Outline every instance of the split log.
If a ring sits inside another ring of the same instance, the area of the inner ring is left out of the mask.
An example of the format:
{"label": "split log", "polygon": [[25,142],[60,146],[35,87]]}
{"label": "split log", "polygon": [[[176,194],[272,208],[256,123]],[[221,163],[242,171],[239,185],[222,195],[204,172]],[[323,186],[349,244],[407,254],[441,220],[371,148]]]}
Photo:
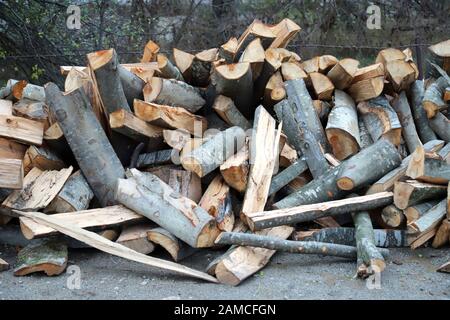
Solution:
{"label": "split log", "polygon": [[156,58],[158,65],[159,72],[158,73],[162,78],[179,80],[180,81],[184,81],[184,79],[179,69],[171,63],[171,61],[163,54],[157,54],[157,58]]}
{"label": "split log", "polygon": [[197,252],[197,249],[191,247],[185,243],[178,239],[165,229],[161,228],[153,228],[147,232],[147,239],[157,245],[161,246],[169,253],[173,260],[177,262]]}
{"label": "split log", "polygon": [[48,276],[60,275],[66,268],[68,260],[68,253],[67,246],[63,243],[56,241],[53,239],[46,239],[35,243],[31,243],[21,250],[18,253],[16,265],[14,271],[14,276],[23,276],[37,272],[44,272]]}
{"label": "split log", "polygon": [[207,124],[205,118],[195,115],[180,107],[172,107],[164,105],[160,105],[152,103],[148,103],[140,100],[134,100],[134,110],[137,117],[152,124],[163,128],[176,129],[184,129],[186,130],[195,136],[202,136],[204,131],[206,130]]}
{"label": "split log", "polygon": [[402,160],[394,145],[387,140],[382,139],[378,141],[364,150],[372,150],[376,153],[368,158],[365,152],[361,152],[341,164],[340,168],[340,174],[336,182],[339,189],[344,190],[352,190],[358,187],[367,186],[386,174],[400,165]]}
{"label": "split log", "polygon": [[423,234],[433,229],[437,229],[437,228],[446,215],[447,211],[447,206],[446,200],[439,201],[439,203],[429,210],[421,217],[415,221],[408,225],[408,232],[414,234]]}
{"label": "split log", "polygon": [[44,102],[40,101],[36,101],[27,99],[23,99],[16,102],[13,106],[13,115],[36,121],[43,123],[45,131],[50,125],[51,119],[49,119],[48,109]]}
{"label": "split log", "polygon": [[384,66],[382,63],[375,63],[377,64],[370,65],[362,68],[358,68],[354,74],[352,82],[352,84],[365,80],[371,79],[373,78],[377,78],[385,75],[385,71]]}
{"label": "split log", "polygon": [[275,38],[271,44],[270,43],[270,48],[285,48],[296,34],[301,30],[300,26],[290,19],[285,18],[276,25],[270,27],[271,31],[275,34]]}
{"label": "split log", "polygon": [[236,106],[245,117],[250,118],[253,114],[253,110],[251,109],[252,103],[253,84],[251,67],[249,63],[246,62],[236,63],[237,64],[222,65],[215,68],[212,75],[211,80],[212,85],[214,86],[217,93],[231,98]]}
{"label": "split log", "polygon": [[36,211],[47,207],[60,191],[69,177],[72,171],[72,167],[58,171],[42,171],[37,168],[33,168],[24,179],[22,189],[13,191],[2,203],[2,207],[10,209],[26,210],[27,211],[34,210]]}
{"label": "split log", "polygon": [[[402,160],[401,165],[397,168],[391,171],[372,185],[367,192],[368,194],[385,191],[389,191],[393,190],[394,185],[396,181],[397,181],[401,178],[406,175],[407,168],[412,158],[412,154]],[[441,140],[433,140],[426,143],[423,147],[425,151],[430,152],[435,152],[440,150],[443,146],[444,142]]]}
{"label": "split log", "polygon": [[112,129],[120,133],[137,141],[146,142],[150,143],[154,145],[162,144],[163,136],[163,129],[159,127],[149,124],[124,109],[119,109],[109,115],[109,122],[111,129]]}
{"label": "split log", "polygon": [[[115,206],[81,211],[76,212],[60,213],[52,215],[55,218],[64,223],[68,223],[84,229],[95,230],[102,230],[135,223],[143,222],[146,218],[120,205]],[[29,240],[37,238],[52,236],[58,234],[58,230],[36,222],[32,219],[25,217],[20,217],[20,227],[24,236]]]}
{"label": "split log", "polygon": [[[281,150],[279,157],[279,166],[285,168],[289,167],[291,165],[298,160],[298,155],[296,150],[287,143],[284,143],[284,145]],[[280,145],[281,147],[282,142],[280,138]]]}
{"label": "split log", "polygon": [[398,181],[395,183],[394,190],[394,202],[396,206],[400,209],[405,209],[411,206],[430,200],[442,198],[446,195],[447,190],[446,186],[443,186],[426,183],[423,183],[412,180],[409,180],[404,182]]}
{"label": "split log", "polygon": [[447,184],[450,180],[450,164],[443,160],[431,158],[427,158],[423,148],[419,148],[412,154],[412,158],[407,168],[406,175],[414,179],[430,183],[441,184]]}
{"label": "split log", "polygon": [[207,87],[210,77],[210,73],[212,68],[212,64],[217,58],[218,49],[216,48],[205,50],[200,52],[195,55],[191,66],[192,78],[192,82],[194,86],[201,87]]}
{"label": "split log", "polygon": [[317,99],[322,100],[331,101],[335,87],[328,77],[320,73],[316,72],[312,73],[309,74],[309,75],[315,95],[316,95]]}
{"label": "split log", "polygon": [[83,173],[97,198],[102,206],[110,205],[115,203],[113,196],[114,189],[117,179],[124,176],[124,170],[101,126],[94,114],[83,92],[78,89],[67,94],[63,95],[55,84],[50,83],[45,86],[47,101],[50,108],[55,115],[67,141]]}
{"label": "split log", "polygon": [[404,212],[400,209],[398,208],[394,205],[390,205],[383,208],[383,209],[381,213],[381,217],[384,223],[388,226],[394,228],[400,227],[406,220]]}
{"label": "split log", "polygon": [[323,55],[319,57],[319,61],[318,72],[325,74],[327,74],[335,65],[339,63],[339,61],[335,56],[329,55]]}
{"label": "split log", "polygon": [[327,77],[331,80],[336,88],[340,90],[343,90],[348,88],[352,82],[354,76],[358,69],[359,61],[353,59],[347,58],[341,60],[327,73]]}
{"label": "split log", "polygon": [[192,80],[192,64],[195,56],[191,54],[175,48],[173,48],[173,56],[176,67],[179,69],[182,74],[184,79],[188,82],[190,83]]}
{"label": "split log", "polygon": [[446,263],[445,263],[438,268],[437,271],[437,272],[450,273],[450,261]]}
{"label": "split log", "polygon": [[[352,174],[360,176],[362,180],[358,180],[354,187],[359,187],[362,182],[369,184],[378,179],[386,173],[399,165],[400,161],[400,156],[394,146],[385,140],[381,140],[366,148],[361,150],[358,154],[347,160],[341,163],[341,165],[331,169],[327,173],[320,177],[315,179],[299,190],[274,204],[274,208],[279,209],[286,208],[290,208],[295,206],[329,201],[341,198],[348,194],[348,190],[341,190],[336,183],[338,179],[343,177],[342,173],[346,171],[345,168],[349,168],[348,171],[352,171]],[[394,160],[388,160],[394,158]]]}
{"label": "split log", "polygon": [[116,242],[124,246],[142,254],[146,255],[154,251],[155,245],[147,238],[147,232],[155,227],[150,224],[138,224],[140,225],[128,226],[123,228]]}
{"label": "split log", "polygon": [[58,213],[69,212],[74,212],[88,209],[90,201],[93,199],[94,195],[89,185],[80,170],[70,176],[59,193],[45,209],[45,212],[54,212]]}
{"label": "split log", "polygon": [[434,200],[426,202],[425,202],[415,205],[409,207],[404,210],[404,214],[405,214],[407,220],[407,224],[409,224],[418,219],[426,213],[426,212],[437,204],[438,204],[439,200]]}
{"label": "split log", "polygon": [[136,167],[139,168],[147,168],[147,167],[160,165],[169,164],[173,163],[172,158],[173,154],[173,150],[171,149],[165,149],[167,150],[162,150],[149,153],[140,154],[137,160]]}
{"label": "split log", "polygon": [[302,62],[300,65],[304,71],[308,74],[316,72],[319,72],[319,68],[320,56],[317,56]]}
{"label": "split log", "polygon": [[225,232],[220,234],[215,243],[219,245],[223,244],[247,246],[276,250],[284,252],[306,254],[319,254],[325,256],[334,256],[352,259],[356,258],[357,251],[355,247],[337,244],[308,241],[296,241],[284,240],[274,237],[244,233]]}
{"label": "split log", "polygon": [[450,236],[450,220],[446,219],[444,219],[441,224],[437,231],[432,243],[432,247],[435,248],[439,248],[445,245],[449,242]]}
{"label": "split log", "polygon": [[406,55],[401,50],[394,48],[387,48],[382,50],[378,53],[378,54],[376,58],[376,63],[381,63],[384,65],[391,61],[399,60],[403,60],[403,62],[406,58]]}
{"label": "split log", "polygon": [[341,90],[336,90],[335,95],[335,105],[328,117],[328,121],[326,129],[327,138],[333,150],[333,154],[337,157],[338,160],[343,160],[357,153],[360,147],[360,139],[357,113],[355,104],[351,97]]}
{"label": "split log", "polygon": [[358,111],[361,115],[366,126],[373,140],[376,141],[383,137],[387,138],[389,140],[394,144],[398,146],[401,141],[402,128],[398,116],[390,104],[386,97],[380,97],[364,102],[358,104]]}
{"label": "split log", "polygon": [[[178,194],[169,186],[154,175],[149,173],[142,173],[135,169],[127,171],[128,179],[119,179],[117,184],[116,193],[116,200],[140,214],[145,216],[170,232],[193,247],[211,247],[219,232],[216,221],[202,208],[196,205],[193,201]],[[167,213],[162,216],[161,212]]]}
{"label": "split log", "polygon": [[297,177],[308,169],[307,163],[304,158],[300,158],[291,165],[285,169],[272,178],[268,195],[271,195],[277,192],[282,188],[288,184]]}
{"label": "split log", "polygon": [[32,219],[37,223],[43,224],[57,230],[62,233],[87,244],[102,251],[133,261],[145,264],[147,265],[172,271],[182,274],[216,283],[216,279],[204,273],[173,263],[141,254],[134,251],[121,245],[108,240],[94,233],[82,229],[69,223],[62,222],[54,217],[37,212],[22,212],[16,211],[22,216]]}
{"label": "split log", "polygon": [[195,172],[199,177],[203,177],[217,168],[226,160],[242,148],[245,142],[245,132],[239,127],[233,127],[221,132],[212,137],[200,146],[187,154],[182,156],[181,161],[184,168],[189,171]]}
{"label": "split log", "polygon": [[232,37],[224,44],[219,47],[218,55],[220,59],[224,59],[224,61],[228,64],[233,63],[238,47],[238,39],[234,37]]}
{"label": "split log", "polygon": [[301,79],[307,79],[308,76],[298,64],[293,62],[285,62],[281,64],[281,73],[284,81],[290,80]]}
{"label": "split log", "polygon": [[[446,40],[431,46],[428,49],[431,54],[430,61],[442,67],[446,72],[450,74],[450,40]],[[427,77],[436,77],[437,73],[435,72],[434,68],[427,68]]]}
{"label": "split log", "polygon": [[254,212],[263,210],[267,200],[271,181],[279,151],[279,143],[282,123],[278,127],[278,131],[276,128],[276,122],[264,108],[261,106],[256,109],[253,131],[250,143],[250,171],[242,207],[242,213],[245,217]]}
{"label": "split log", "polygon": [[409,154],[413,153],[418,146],[422,144],[418,135],[409,104],[406,95],[404,91],[402,91],[397,98],[393,101],[392,106],[397,114],[402,127],[402,135],[405,141],[408,148]]}
{"label": "split log", "polygon": [[426,112],[428,118],[430,119],[436,116],[436,114],[445,109],[449,107],[443,99],[445,88],[450,85],[448,81],[444,77],[440,77],[434,82],[425,89],[422,105]]}
{"label": "split log", "polygon": [[378,97],[382,93],[384,86],[384,76],[380,76],[373,78],[365,79],[358,82],[353,83],[348,90],[348,92],[352,97],[356,103],[369,100]]}
{"label": "split log", "polygon": [[24,172],[23,163],[21,159],[10,159],[0,158],[0,188],[16,189],[21,190],[24,184]]}
{"label": "split log", "polygon": [[0,115],[0,137],[5,137],[26,144],[38,145],[39,146],[42,144],[44,131],[44,126],[42,122],[27,119],[20,117],[12,116]]}
{"label": "split log", "polygon": [[282,100],[286,97],[286,91],[284,87],[283,79],[280,72],[278,70],[270,77],[264,90],[263,103],[266,107],[271,107],[275,104]]}
{"label": "split log", "polygon": [[25,99],[27,99],[44,102],[46,98],[45,96],[45,92],[43,87],[32,84],[30,84],[26,81],[25,80],[19,81],[12,80],[12,96],[18,100]]}
{"label": "split log", "polygon": [[198,203],[202,196],[202,192],[201,179],[197,175],[193,173],[188,171],[182,170],[169,169],[169,176],[167,182],[160,178],[162,180],[168,184],[173,190],[181,195],[190,199],[196,203]]}
{"label": "split log", "polygon": [[221,175],[217,175],[212,181],[204,193],[200,201],[198,202],[199,206],[206,210],[208,213],[216,219],[219,230],[224,231],[232,231],[235,222],[234,213],[232,207],[231,199],[230,188],[224,181]]}
{"label": "split log", "polygon": [[238,43],[235,58],[235,62],[239,58],[241,54],[250,42],[257,38],[261,38],[261,43],[264,49],[266,49],[272,44],[276,37],[276,36],[271,29],[271,27],[267,25],[256,19],[247,27],[247,28],[241,35],[238,39]]}
{"label": "split log", "polygon": [[119,64],[117,55],[115,49],[110,49],[89,53],[87,56],[89,64],[95,75],[96,83],[105,111],[109,114],[120,109],[124,109],[130,112],[132,111],[128,103],[121,80],[119,68]]}
{"label": "split log", "polygon": [[43,147],[30,146],[27,150],[24,156],[23,161],[24,172],[25,176],[31,169],[35,167],[44,170],[59,170],[64,168],[65,166],[64,162],[59,158],[59,156],[54,153],[49,148]]}
{"label": "split log", "polygon": [[403,90],[407,90],[410,86],[416,79],[416,68],[418,67],[413,67],[414,63],[413,62],[409,62],[402,60],[393,60],[384,64],[386,74],[390,84],[395,92],[400,92]]}
{"label": "split log", "polygon": [[4,260],[0,258],[0,272],[5,271],[9,269],[9,264]]}
{"label": "split log", "polygon": [[242,193],[247,189],[247,185],[249,170],[249,152],[247,143],[245,143],[243,147],[234,155],[228,158],[224,163],[220,165],[221,174],[227,184],[234,189]]}
{"label": "split log", "polygon": [[190,141],[191,139],[191,135],[188,131],[181,129],[177,129],[175,130],[163,130],[163,134],[164,142],[174,149],[179,151],[183,149],[184,145]]}
{"label": "split log", "polygon": [[429,124],[432,129],[439,137],[447,142],[450,142],[450,120],[440,112],[436,114],[434,118],[430,119],[429,120]]}
{"label": "split log", "polygon": [[205,103],[205,101],[202,97],[197,89],[184,82],[173,79],[165,79],[157,77],[153,77],[150,82],[146,84],[143,90],[145,102],[152,102],[157,104],[183,108],[192,113],[194,113],[201,109]]}
{"label": "split log", "polygon": [[0,115],[8,116],[12,116],[13,106],[12,101],[8,100],[0,99]]}
{"label": "split log", "polygon": [[222,95],[218,95],[215,100],[212,108],[216,111],[219,116],[228,124],[231,126],[238,126],[245,130],[250,129],[251,125],[249,121],[242,115],[235,105],[232,99],[228,97]]}
{"label": "split log", "polygon": [[422,142],[425,143],[429,141],[437,139],[436,135],[433,131],[427,119],[426,112],[422,106],[422,102],[424,97],[425,88],[424,87],[424,81],[420,80],[416,80],[410,87],[410,95],[411,109],[413,114],[416,127],[419,135]]}
{"label": "split log", "polygon": [[239,59],[239,62],[246,62],[250,64],[253,80],[257,79],[261,73],[263,66],[265,58],[265,51],[261,43],[261,38],[256,38],[250,42],[245,49]]}
{"label": "split log", "polygon": [[349,212],[364,211],[386,206],[392,203],[394,195],[390,192],[383,192],[376,194],[326,202],[299,206],[285,209],[281,209],[263,212],[258,212],[247,214],[247,219],[249,226],[252,230],[259,230],[276,226],[291,224],[309,221],[323,217],[344,214]]}
{"label": "split log", "polygon": [[141,63],[155,61],[157,55],[160,50],[160,48],[158,44],[151,40],[149,40],[146,44],[144,48],[143,56],[141,60]]}
{"label": "split log", "polygon": [[274,49],[267,49],[265,52],[265,60],[260,76],[256,80],[254,84],[253,97],[254,104],[258,105],[262,96],[264,95],[264,91],[269,80],[275,72],[279,70],[282,64],[282,58],[280,50]]}
{"label": "split log", "polygon": [[[340,227],[338,228],[326,228],[309,231],[299,231],[293,235],[293,239],[300,241],[314,241],[339,244],[352,246],[356,246],[355,233],[355,228],[344,228]],[[374,229],[375,246],[385,248],[396,247],[405,247],[408,245],[404,230],[380,229]]]}

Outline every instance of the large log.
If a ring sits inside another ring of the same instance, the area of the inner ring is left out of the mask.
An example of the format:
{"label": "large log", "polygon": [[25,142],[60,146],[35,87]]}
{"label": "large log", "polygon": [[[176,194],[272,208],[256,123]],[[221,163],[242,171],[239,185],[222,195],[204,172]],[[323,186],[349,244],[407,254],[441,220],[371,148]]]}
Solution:
{"label": "large log", "polygon": [[426,88],[424,95],[422,104],[424,108],[429,119],[433,118],[437,113],[449,107],[448,106],[443,99],[445,89],[450,85],[448,81],[443,77],[439,77],[438,79]]}
{"label": "large log", "polygon": [[168,231],[162,228],[153,228],[147,232],[147,239],[155,244],[159,245],[165,249],[169,253],[173,260],[177,262],[197,252],[197,249],[191,247],[182,241],[178,239]]}
{"label": "large log", "polygon": [[290,80],[301,79],[307,79],[308,76],[298,64],[293,62],[285,62],[281,64],[281,73],[284,81]]}
{"label": "large log", "polygon": [[359,82],[363,80],[366,80],[379,77],[385,75],[384,65],[381,63],[377,63],[375,64],[360,68],[358,68],[353,77],[352,84]]}
{"label": "large log", "polygon": [[248,145],[246,142],[241,149],[234,155],[228,158],[224,163],[220,165],[220,170],[223,177],[226,183],[231,187],[239,192],[244,193],[247,187],[248,178],[249,170],[249,152]]}
{"label": "large log", "polygon": [[[129,208],[145,216],[170,232],[193,247],[211,247],[219,232],[217,225],[216,220],[207,213],[204,209],[197,205],[193,201],[178,194],[168,185],[154,175],[149,173],[142,173],[135,169],[132,169],[127,172],[128,179],[119,179],[117,184],[116,193],[116,199]],[[160,213],[165,211],[165,215]]]}
{"label": "large log", "polygon": [[417,75],[416,71],[417,67],[415,66],[413,62],[406,61],[402,60],[392,60],[384,64],[386,74],[391,86],[395,92],[400,92],[403,90],[407,90],[413,82],[417,79],[416,75]]}
{"label": "large log", "polygon": [[447,190],[446,186],[443,186],[426,183],[421,183],[414,180],[410,180],[403,182],[399,181],[395,183],[394,192],[394,202],[396,206],[400,209],[405,209],[411,206],[430,200],[442,198],[446,195]]}
{"label": "large log", "polygon": [[360,138],[357,113],[355,104],[351,97],[341,90],[336,90],[334,107],[331,111],[328,117],[328,122],[326,128],[326,134],[329,142],[333,150],[333,154],[337,157],[338,160],[343,160],[357,153],[360,148]]}
{"label": "large log", "polygon": [[432,129],[439,137],[447,142],[450,142],[450,120],[440,112],[439,112],[431,119],[429,119],[429,124]]}
{"label": "large log", "polygon": [[383,207],[392,203],[394,195],[390,192],[383,192],[376,194],[339,200],[330,201],[321,203],[311,204],[288,208],[262,212],[258,212],[247,214],[247,219],[249,223],[249,227],[253,230],[259,230],[272,227],[309,221],[328,216],[343,214],[350,212],[363,211]]}
{"label": "large log", "polygon": [[117,68],[119,75],[123,90],[129,106],[132,106],[133,100],[137,98],[142,100],[143,96],[143,89],[146,82],[137,75],[123,66],[119,64]]}
{"label": "large log", "polygon": [[403,90],[398,97],[393,101],[392,106],[397,113],[399,119],[402,127],[402,135],[405,141],[408,148],[409,154],[413,153],[418,146],[422,144],[418,135],[409,104],[406,95]]}
{"label": "large log", "polygon": [[409,91],[411,111],[414,117],[414,121],[421,141],[425,143],[429,141],[437,139],[436,135],[430,125],[427,118],[426,112],[422,106],[425,89],[424,85],[424,81],[420,80],[416,80],[410,87],[410,93]]}
{"label": "large log", "polygon": [[198,147],[187,154],[181,157],[181,162],[184,168],[189,171],[195,172],[199,177],[203,177],[217,168],[226,160],[242,148],[245,142],[245,132],[239,127],[232,127],[217,134]]}
{"label": "large log", "polygon": [[83,92],[78,89],[67,94],[63,95],[55,84],[50,83],[45,86],[47,99],[47,103],[52,111],[55,115],[67,141],[83,173],[97,198],[102,206],[111,205],[115,203],[114,198],[114,187],[118,178],[124,177],[124,170],[121,164],[90,106]]}
{"label": "large log", "polygon": [[192,113],[194,113],[201,109],[205,103],[205,101],[200,94],[199,90],[182,81],[179,81],[175,79],[165,79],[157,77],[153,77],[145,86],[143,89],[144,99],[147,102],[151,102],[162,105],[167,105],[175,107],[181,107]]}

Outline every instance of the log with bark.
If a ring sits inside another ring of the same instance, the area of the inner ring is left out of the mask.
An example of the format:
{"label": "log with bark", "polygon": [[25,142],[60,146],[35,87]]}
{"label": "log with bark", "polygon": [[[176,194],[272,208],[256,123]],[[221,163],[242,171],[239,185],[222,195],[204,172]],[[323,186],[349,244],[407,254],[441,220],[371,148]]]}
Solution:
{"label": "log with bark", "polygon": [[383,208],[383,209],[381,213],[381,217],[384,223],[388,226],[393,228],[397,228],[404,224],[406,221],[404,211],[398,208],[394,205],[390,205]]}
{"label": "log with bark", "polygon": [[280,72],[276,71],[270,78],[266,86],[264,91],[263,102],[264,106],[268,108],[271,107],[286,97],[286,91],[284,87],[283,79]]}
{"label": "log with bark", "polygon": [[59,170],[65,167],[65,163],[61,160],[59,156],[55,154],[52,150],[46,147],[42,147],[30,146],[27,150],[24,156],[23,161],[24,172],[25,176],[31,169],[35,167],[44,170]]}
{"label": "log with bark", "polygon": [[435,248],[439,248],[445,245],[449,242],[450,238],[450,220],[448,219],[444,219],[438,229],[432,243],[432,247]]}
{"label": "log with bark", "polygon": [[0,99],[0,115],[11,116],[13,115],[13,105],[12,101],[8,100]]}
{"label": "log with bark", "polygon": [[210,78],[210,74],[212,67],[212,63],[217,59],[218,49],[213,47],[212,49],[204,50],[200,52],[195,55],[191,65],[192,81],[193,85],[199,87],[203,87],[207,86]]}
{"label": "log with bark", "polygon": [[411,84],[409,91],[410,103],[412,113],[414,117],[414,121],[421,141],[425,143],[429,141],[438,139],[436,135],[428,122],[426,112],[422,106],[423,96],[424,98],[425,86],[424,81],[420,80],[416,80],[415,82]]}
{"label": "log with bark", "polygon": [[166,150],[161,150],[148,153],[144,153],[139,155],[135,166],[137,168],[147,168],[147,167],[160,165],[169,164],[173,163],[173,149],[164,149]]}
{"label": "log with bark", "polygon": [[399,181],[395,183],[394,190],[394,202],[396,206],[400,209],[405,209],[411,206],[427,201],[435,199],[439,199],[445,196],[447,191],[447,186],[436,185],[428,183],[423,183],[413,180],[408,180],[404,182]]}
{"label": "log with bark", "polygon": [[433,200],[425,202],[415,205],[409,207],[404,210],[404,216],[405,214],[407,220],[407,224],[409,224],[414,221],[418,219],[422,216],[430,209],[436,205],[439,201],[440,200]]}
{"label": "log with bark", "polygon": [[432,129],[439,137],[447,142],[450,142],[450,121],[443,113],[439,112],[431,119],[429,119],[429,124]]}
{"label": "log with bark", "polygon": [[147,232],[147,239],[157,245],[159,245],[165,249],[169,253],[173,260],[177,262],[182,260],[197,252],[197,249],[190,247],[189,245],[178,239],[165,229],[161,228],[153,228]]}
{"label": "log with bark", "polygon": [[146,233],[155,227],[149,223],[145,224],[141,224],[129,226],[124,227],[121,232],[119,237],[117,238],[116,243],[118,243],[137,252],[147,255],[153,251],[155,247],[153,243],[149,240]]}
{"label": "log with bark", "polygon": [[173,56],[176,67],[179,69],[182,74],[184,79],[189,83],[192,81],[192,64],[195,56],[189,53],[176,48],[173,48]]}
{"label": "log with bark", "polygon": [[355,101],[357,103],[373,99],[379,96],[383,92],[384,86],[384,76],[380,76],[378,77],[370,78],[359,81],[352,84],[348,90],[349,93]]}
{"label": "log with bark", "polygon": [[214,101],[213,108],[216,112],[225,122],[231,126],[238,126],[245,130],[250,129],[251,125],[250,123],[242,114],[237,108],[231,98],[222,95],[218,95]]}
{"label": "log with bark", "polygon": [[157,54],[157,58],[156,58],[158,66],[159,71],[158,73],[162,78],[179,80],[180,81],[184,81],[184,80],[183,76],[178,68],[172,64],[172,62],[163,54]]}
{"label": "log with bark", "polygon": [[[431,54],[430,61],[438,65],[442,67],[446,72],[450,74],[450,40],[446,40],[438,43],[427,48]],[[427,77],[438,77],[439,75],[434,68],[428,67],[427,70]]]}
{"label": "log with bark", "polygon": [[37,85],[31,84],[24,80],[19,81],[11,79],[9,81],[12,86],[11,89],[11,93],[14,98],[18,100],[23,99],[27,99],[45,102],[45,92],[43,87]]}
{"label": "log with bark", "polygon": [[243,147],[234,155],[228,158],[224,163],[220,165],[220,171],[222,176],[227,184],[234,189],[242,193],[246,191],[249,171],[249,153],[248,144],[244,143]]}
{"label": "log with bark", "polygon": [[296,178],[308,169],[308,167],[305,158],[300,158],[288,167],[273,177],[270,185],[269,192],[269,196],[277,192]]}
{"label": "log with bark", "polygon": [[316,72],[309,74],[309,79],[310,79],[313,90],[317,99],[321,100],[330,101],[332,100],[333,93],[335,88],[334,85],[328,77],[320,73]]}
{"label": "log with bark", "polygon": [[352,84],[365,80],[376,78],[385,75],[384,65],[381,63],[377,63],[365,67],[359,68],[356,71],[353,76]]}
{"label": "log with bark", "polygon": [[264,64],[265,56],[265,51],[262,45],[260,38],[256,38],[249,43],[243,52],[239,59],[239,62],[245,62],[250,63],[252,74],[253,80],[258,78],[262,70]]}
{"label": "log with bark", "polygon": [[415,221],[408,225],[408,232],[412,234],[416,237],[418,237],[423,234],[433,230],[437,231],[437,228],[441,222],[445,218],[447,211],[446,205],[446,200],[442,200],[436,205],[427,211],[425,214]]}
{"label": "log with bark", "polygon": [[423,148],[417,148],[415,152],[412,154],[412,158],[407,168],[406,175],[412,178],[425,182],[437,184],[447,184],[450,180],[450,164],[440,158],[429,158],[425,153]]}
{"label": "log with bark", "polygon": [[450,84],[447,79],[443,77],[439,77],[439,78],[425,89],[422,105],[426,112],[428,118],[430,119],[436,116],[436,114],[445,109],[449,107],[443,99],[444,94],[445,90]]}

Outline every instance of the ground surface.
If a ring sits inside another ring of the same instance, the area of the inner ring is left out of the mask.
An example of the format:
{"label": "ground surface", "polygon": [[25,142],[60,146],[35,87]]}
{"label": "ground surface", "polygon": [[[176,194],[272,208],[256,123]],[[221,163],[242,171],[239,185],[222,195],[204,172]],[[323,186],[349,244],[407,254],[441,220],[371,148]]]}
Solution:
{"label": "ground surface", "polygon": [[[381,278],[381,289],[368,290],[363,280],[353,279],[355,267],[354,263],[339,259],[312,255],[276,254],[269,265],[257,275],[252,277],[237,287],[205,283],[154,269],[102,253],[93,249],[71,250],[69,254],[69,266],[74,264],[80,267],[81,275],[81,288],[77,290],[68,290],[67,283],[70,276],[66,272],[55,278],[37,274],[25,277],[14,277],[11,270],[0,273],[0,299],[212,299],[362,299],[450,299],[450,275],[436,272],[437,267],[450,259],[450,250],[419,249],[415,251],[404,249],[391,249],[391,256],[386,269]],[[199,252],[182,263],[202,270],[219,252],[213,251]],[[13,248],[0,246],[1,258],[14,265],[16,253]],[[156,256],[167,258],[164,253],[156,252]]]}

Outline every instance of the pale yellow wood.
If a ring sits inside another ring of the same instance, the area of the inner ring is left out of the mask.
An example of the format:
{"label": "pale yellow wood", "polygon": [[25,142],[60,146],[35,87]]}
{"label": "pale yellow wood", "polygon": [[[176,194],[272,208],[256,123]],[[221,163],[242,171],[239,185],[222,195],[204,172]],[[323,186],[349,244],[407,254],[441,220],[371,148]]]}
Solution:
{"label": "pale yellow wood", "polygon": [[0,158],[0,188],[17,189],[22,189],[23,185],[23,178],[24,172],[22,162],[22,160],[18,159],[6,159]]}
{"label": "pale yellow wood", "polygon": [[44,124],[40,122],[14,116],[10,116],[0,115],[0,136],[3,137],[10,138],[14,140],[28,144],[41,145],[42,143],[44,131]]}
{"label": "pale yellow wood", "polygon": [[110,114],[109,118],[110,126],[113,130],[117,131],[133,139],[146,141],[148,138],[152,142],[162,142],[163,138],[163,129],[157,126],[149,124],[137,117],[133,114],[123,109],[120,109]]}
{"label": "pale yellow wood", "polygon": [[0,115],[11,116],[12,116],[12,112],[13,108],[12,105],[12,101],[8,100],[0,99]]}

